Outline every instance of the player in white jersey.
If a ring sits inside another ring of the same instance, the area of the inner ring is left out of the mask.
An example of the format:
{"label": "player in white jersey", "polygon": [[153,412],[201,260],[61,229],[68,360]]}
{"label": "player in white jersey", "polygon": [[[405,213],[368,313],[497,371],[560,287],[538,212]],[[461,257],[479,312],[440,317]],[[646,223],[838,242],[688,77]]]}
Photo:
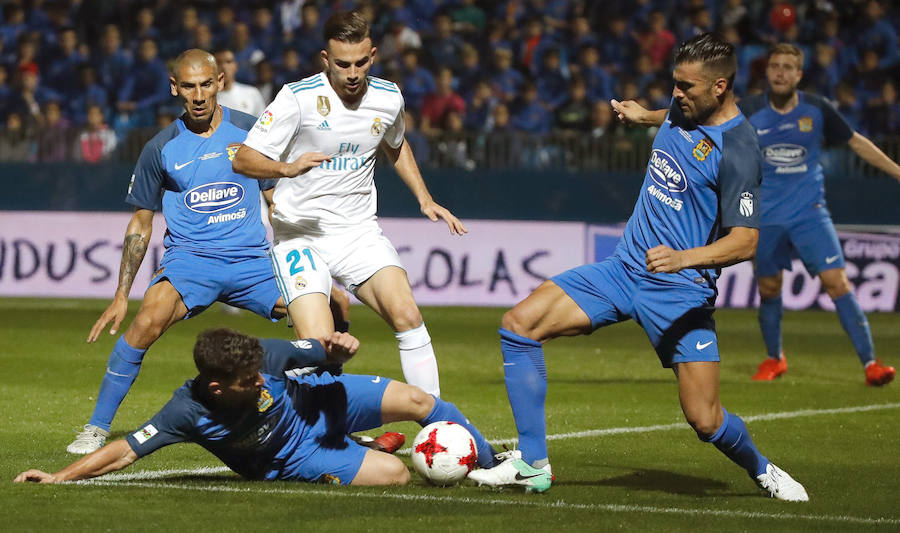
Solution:
{"label": "player in white jersey", "polygon": [[357,12],[339,12],[330,17],[324,28],[326,47],[321,53],[324,72],[284,86],[250,132],[232,164],[236,172],[259,179],[287,177],[278,181],[275,192],[273,265],[298,336],[324,339],[335,329],[327,302],[332,276],[352,291],[360,300],[378,313],[396,331],[405,381],[438,396],[439,390],[437,366],[431,341],[397,253],[376,222],[375,155],[380,147],[418,200],[422,213],[434,221],[444,219],[452,234],[466,234],[466,227],[448,210],[434,202],[417,167],[411,149],[404,139],[403,98],[395,83],[367,76],[375,54],[366,20]]}
{"label": "player in white jersey", "polygon": [[256,117],[260,116],[265,109],[266,103],[260,91],[254,86],[237,82],[235,78],[238,68],[232,49],[224,48],[217,50],[214,54],[219,71],[224,73],[224,89],[219,92],[219,100],[220,104],[249,114]]}

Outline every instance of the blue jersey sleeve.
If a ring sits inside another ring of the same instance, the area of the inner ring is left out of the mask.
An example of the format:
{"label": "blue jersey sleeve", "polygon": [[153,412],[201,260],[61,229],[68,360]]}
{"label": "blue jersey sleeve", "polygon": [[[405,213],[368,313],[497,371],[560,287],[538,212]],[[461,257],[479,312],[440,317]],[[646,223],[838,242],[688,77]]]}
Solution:
{"label": "blue jersey sleeve", "polygon": [[196,426],[197,420],[202,416],[206,409],[200,403],[193,399],[191,392],[192,381],[188,381],[184,386],[178,389],[168,403],[147,422],[136,431],[125,438],[138,457],[143,457],[165,446],[176,443],[190,441],[192,431]]}
{"label": "blue jersey sleeve", "polygon": [[160,208],[162,194],[166,181],[166,172],[162,157],[162,151],[165,145],[178,134],[177,125],[172,123],[156,135],[143,147],[134,171],[126,198],[127,203],[136,207],[151,210],[156,210]]}
{"label": "blue jersey sleeve", "polygon": [[805,99],[811,104],[815,106],[821,111],[823,118],[823,137],[826,144],[831,145],[841,145],[845,144],[853,137],[854,131],[852,127],[847,121],[835,108],[829,101],[817,95],[813,95],[804,93]]}
{"label": "blue jersey sleeve", "polygon": [[760,218],[759,195],[762,173],[762,162],[756,134],[749,122],[745,119],[740,125],[723,133],[722,157],[719,169],[719,206],[720,220],[722,228],[739,227],[758,228]]}
{"label": "blue jersey sleeve", "polygon": [[303,339],[291,341],[270,338],[260,340],[264,353],[262,372],[273,375],[281,375],[287,370],[312,366],[317,366],[325,362],[327,356],[321,343],[314,339]]}
{"label": "blue jersey sleeve", "polygon": [[767,105],[767,97],[763,94],[744,97],[737,104],[740,110],[748,119]]}

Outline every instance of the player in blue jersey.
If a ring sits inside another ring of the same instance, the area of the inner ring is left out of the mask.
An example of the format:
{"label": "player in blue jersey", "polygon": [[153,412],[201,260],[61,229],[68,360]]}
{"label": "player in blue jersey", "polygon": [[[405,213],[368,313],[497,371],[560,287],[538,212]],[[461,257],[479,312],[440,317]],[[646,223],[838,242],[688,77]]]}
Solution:
{"label": "player in blue jersey", "polygon": [[274,182],[251,179],[233,172],[230,162],[256,117],[217,105],[216,95],[224,80],[212,55],[197,49],[185,51],[176,59],[170,81],[172,95],[179,97],[186,112],[147,143],[140,156],[125,200],[135,209],[125,235],[117,291],[111,304],[94,324],[86,340],[95,342],[106,325],[112,322],[110,334],[115,334],[127,313],[128,295],[151,238],[153,214],[161,202],[167,226],[164,257],[148,288],[135,319],[113,347],[91,420],[67,448],[69,453],[87,454],[102,446],[118,407],[136,378],[145,352],[172,324],[200,313],[218,299],[274,320],[286,314],[286,308],[278,290],[267,254],[269,245],[260,217],[260,190],[270,195]]}
{"label": "player in blue jersey", "polygon": [[360,343],[347,333],[333,333],[326,340],[327,351],[315,338],[291,342],[275,339],[256,339],[226,328],[201,332],[194,347],[194,359],[199,375],[176,390],[171,400],[137,431],[109,444],[53,474],[37,470],[24,471],[15,478],[16,482],[56,483],[93,477],[121,469],[166,445],[191,441],[204,447],[242,477],[260,480],[286,480],[361,485],[405,484],[410,478],[407,468],[397,457],[359,445],[347,436],[349,432],[368,430],[395,421],[416,421],[423,425],[446,419],[464,425],[477,441],[479,465],[492,466],[494,458],[490,445],[454,405],[404,383],[377,376],[312,374],[288,377],[284,371],[328,359],[342,360],[352,356]]}
{"label": "player in blue jersey", "polygon": [[574,268],[545,282],[504,316],[500,332],[506,387],[519,435],[519,447],[495,468],[472,471],[469,478],[491,486],[521,484],[550,475],[544,411],[547,383],[542,343],[560,336],[589,334],[597,328],[632,318],[646,331],[663,367],[672,368],[678,381],[681,406],[686,419],[702,441],[709,442],[742,468],[770,495],[784,500],[807,501],[806,489],[758,452],[741,418],[721,407],[718,394],[719,354],[713,315],[718,269],[753,257],[758,236],[760,163],[754,131],[734,103],[733,84],[736,68],[735,48],[718,35],[705,33],[682,44],[675,55],[673,102],[670,111],[657,114],[660,123],[639,197],[613,256],[601,262]]}
{"label": "player in blue jersey", "polygon": [[763,178],[761,195],[762,219],[755,265],[760,296],[759,321],[768,355],[752,379],[771,380],[787,372],[781,336],[783,269],[791,269],[791,251],[796,251],[809,273],[819,277],[828,295],[833,301],[841,324],[850,338],[865,371],[867,385],[884,386],[894,378],[895,369],[876,360],[868,322],[856,299],[846,273],[842,250],[825,202],[824,179],[820,156],[823,144],[834,145],[845,144],[871,165],[900,181],[900,168],[868,139],[854,130],[829,102],[818,96],[797,90],[802,76],[803,52],[792,44],[778,44],[770,50],[766,72],[770,88],[766,94],[746,98],[740,102],[741,109],[756,129],[763,157]]}

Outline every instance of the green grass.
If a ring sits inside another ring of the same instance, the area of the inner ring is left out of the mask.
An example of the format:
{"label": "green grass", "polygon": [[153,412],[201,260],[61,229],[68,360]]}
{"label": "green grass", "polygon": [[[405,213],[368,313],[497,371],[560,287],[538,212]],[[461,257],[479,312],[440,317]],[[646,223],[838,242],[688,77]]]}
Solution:
{"label": "green grass", "polygon": [[[96,345],[83,342],[91,325],[107,303],[99,301],[0,299],[0,479],[0,528],[6,531],[105,530],[153,531],[364,530],[530,531],[550,527],[595,531],[622,528],[632,530],[899,530],[900,461],[898,457],[900,394],[897,383],[878,389],[864,386],[861,368],[834,314],[820,312],[786,313],[784,327],[790,372],[774,383],[753,383],[749,378],[764,353],[754,312],[720,310],[717,314],[721,353],[721,397],[728,410],[746,417],[768,413],[892,404],[891,408],[846,414],[819,414],[748,423],[761,451],[805,484],[812,500],[807,504],[790,504],[764,498],[745,474],[687,428],[551,440],[551,458],[558,480],[547,494],[533,495],[468,486],[440,489],[427,486],[416,476],[407,488],[374,489],[244,481],[229,473],[174,475],[161,479],[86,486],[13,485],[9,480],[28,467],[56,470],[74,459],[63,450],[89,415],[113,338],[105,334]],[[674,377],[660,366],[643,333],[632,322],[603,329],[592,336],[554,341],[546,347],[550,383],[547,407],[548,433],[558,434],[608,428],[664,425],[682,421]],[[423,310],[438,354],[443,397],[456,403],[490,440],[516,436],[506,397],[496,331],[503,309],[431,308]],[[148,353],[140,377],[115,419],[113,437],[121,437],[150,417],[193,372],[190,351],[196,333],[208,327],[226,325],[260,336],[289,336],[288,328],[244,313],[232,317],[215,308],[170,330]],[[368,308],[352,308],[352,329],[364,346],[346,371],[401,377],[394,336]],[[130,467],[129,472],[220,466],[216,459],[197,446],[179,445],[166,448]],[[879,355],[897,365],[900,340],[896,314],[874,314],[869,317]],[[410,441],[418,429],[415,424],[397,424]]]}

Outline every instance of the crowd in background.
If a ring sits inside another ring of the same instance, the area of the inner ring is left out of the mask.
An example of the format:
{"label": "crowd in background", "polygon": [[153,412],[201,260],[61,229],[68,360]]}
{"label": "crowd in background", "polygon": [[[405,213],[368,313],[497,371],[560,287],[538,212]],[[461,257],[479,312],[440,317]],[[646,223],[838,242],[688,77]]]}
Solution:
{"label": "crowd in background", "polygon": [[[610,135],[625,143],[647,134],[616,125],[608,99],[635,99],[652,108],[668,107],[671,89],[671,58],[677,43],[705,31],[718,30],[739,47],[736,93],[742,95],[765,90],[764,70],[767,47],[776,42],[793,42],[806,52],[803,88],[831,99],[856,130],[873,137],[900,135],[900,105],[896,95],[900,69],[900,10],[887,0],[799,0],[791,3],[732,0],[436,0],[319,1],[313,0],[251,1],[6,0],[0,13],[0,144],[0,161],[99,161],[109,156],[133,131],[160,128],[181,112],[168,87],[167,62],[187,48],[231,49],[238,64],[237,81],[256,86],[268,103],[283,84],[321,71],[322,24],[334,10],[357,8],[371,20],[378,54],[371,74],[398,82],[405,97],[410,142],[421,159],[428,160],[430,150],[450,151],[472,149],[452,140],[466,133],[517,134],[536,139],[549,134],[596,138]],[[460,154],[464,168],[475,164],[466,154]]]}

